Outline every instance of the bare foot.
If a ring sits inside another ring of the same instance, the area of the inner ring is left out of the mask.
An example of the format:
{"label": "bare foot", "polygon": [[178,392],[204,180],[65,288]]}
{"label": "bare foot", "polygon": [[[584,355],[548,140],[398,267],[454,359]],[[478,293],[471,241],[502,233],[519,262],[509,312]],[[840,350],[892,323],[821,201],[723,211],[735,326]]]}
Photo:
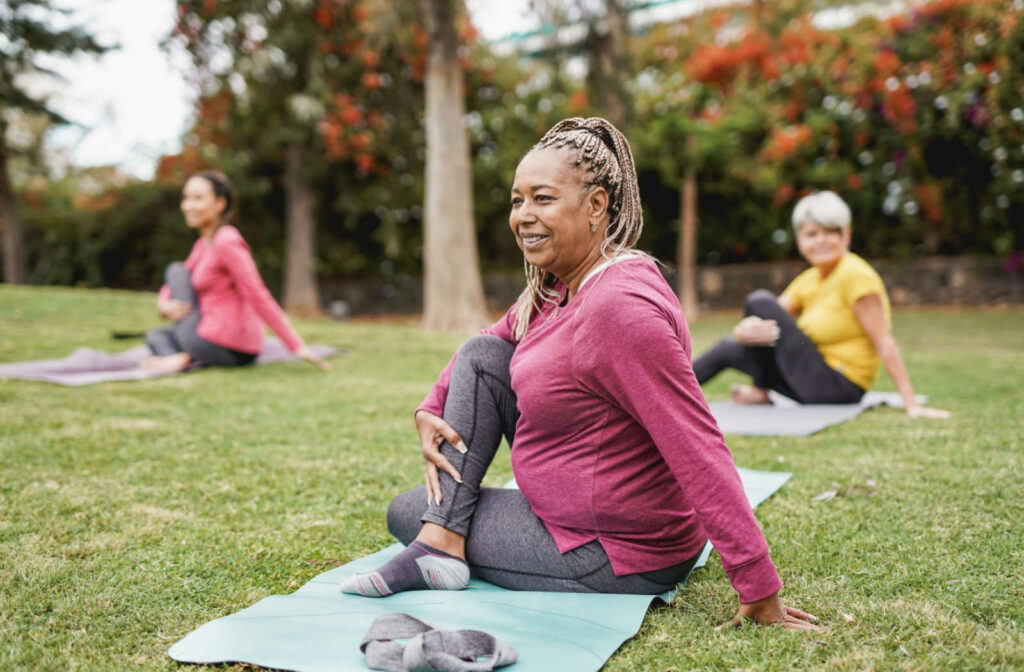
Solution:
{"label": "bare foot", "polygon": [[166,356],[156,356],[150,357],[140,362],[139,367],[144,370],[154,372],[169,373],[181,371],[188,367],[191,362],[191,358],[189,354],[184,352]]}
{"label": "bare foot", "polygon": [[770,404],[772,403],[767,390],[753,386],[743,385],[735,385],[730,388],[730,397],[732,402],[736,404]]}

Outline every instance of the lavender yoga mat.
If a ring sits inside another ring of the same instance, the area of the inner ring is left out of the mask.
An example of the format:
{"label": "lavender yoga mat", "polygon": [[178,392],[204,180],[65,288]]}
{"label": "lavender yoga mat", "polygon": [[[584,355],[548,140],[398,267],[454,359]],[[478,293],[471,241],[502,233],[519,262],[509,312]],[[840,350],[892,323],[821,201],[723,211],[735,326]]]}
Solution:
{"label": "lavender yoga mat", "polygon": [[[79,348],[65,358],[0,364],[0,377],[48,382],[66,386],[83,386],[102,382],[150,379],[175,374],[171,373],[145,371],[138,367],[140,362],[152,354],[144,344],[119,353],[110,353],[90,348]],[[278,338],[266,338],[255,364],[260,365],[278,362],[299,360]],[[344,349],[321,345],[311,345],[311,349],[323,359],[343,353]]]}

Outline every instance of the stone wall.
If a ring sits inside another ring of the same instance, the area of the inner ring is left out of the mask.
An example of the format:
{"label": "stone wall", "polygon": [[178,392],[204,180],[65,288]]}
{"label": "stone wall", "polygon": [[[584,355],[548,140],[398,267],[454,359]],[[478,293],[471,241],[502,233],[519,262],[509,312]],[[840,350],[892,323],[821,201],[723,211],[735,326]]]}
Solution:
{"label": "stone wall", "polygon": [[[1011,262],[996,257],[928,257],[912,260],[875,260],[870,262],[883,278],[893,304],[897,306],[920,305],[982,305],[1024,302],[1024,271]],[[698,273],[698,293],[701,306],[712,310],[734,308],[741,305],[744,295],[762,286],[779,294],[798,273],[808,266],[801,261],[789,261],[700,267]]]}
{"label": "stone wall", "polygon": [[[1024,302],[1024,270],[1019,260],[991,257],[927,257],[913,260],[879,260],[870,262],[880,273],[888,289],[893,305],[985,305]],[[395,276],[388,279],[335,279],[321,282],[321,295],[330,312],[338,317],[367,314],[403,314],[420,312],[422,304],[422,285],[419,277]],[[703,310],[738,309],[746,295],[755,289],[766,288],[778,293],[807,266],[803,261],[788,260],[775,262],[705,266],[698,268],[699,300]],[[502,311],[516,299],[523,286],[522,276],[518,274],[485,274],[484,282],[489,308]],[[675,284],[674,270],[665,269],[670,284]]]}

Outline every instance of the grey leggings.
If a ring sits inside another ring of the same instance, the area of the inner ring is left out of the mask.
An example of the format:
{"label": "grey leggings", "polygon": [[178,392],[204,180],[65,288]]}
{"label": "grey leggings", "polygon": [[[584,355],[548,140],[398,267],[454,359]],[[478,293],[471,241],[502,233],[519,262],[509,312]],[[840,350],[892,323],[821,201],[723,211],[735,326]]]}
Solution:
{"label": "grey leggings", "polygon": [[799,328],[791,315],[782,308],[774,294],[766,290],[757,290],[746,297],[744,304],[744,316],[754,315],[763,319],[775,320],[780,328],[780,335],[774,347],[757,347],[743,345],[732,339],[723,339],[694,362],[693,367],[698,382],[702,384],[726,368],[737,369],[752,376],[754,386],[779,392],[801,403],[818,404],[858,403],[865,391],[828,365],[817,348]]}
{"label": "grey leggings", "polygon": [[238,366],[248,364],[255,360],[256,355],[237,351],[215,344],[200,337],[196,331],[200,318],[197,295],[192,285],[190,271],[180,262],[172,262],[165,271],[165,282],[170,290],[171,298],[191,304],[194,308],[187,316],[173,326],[153,329],[146,334],[146,344],[155,355],[166,356],[186,351],[195,362],[207,366]]}
{"label": "grey leggings", "polygon": [[514,347],[496,336],[482,335],[470,339],[459,350],[452,372],[443,418],[459,433],[469,450],[464,456],[445,441],[440,450],[462,475],[462,485],[443,472],[441,476],[442,504],[427,506],[424,486],[404,493],[393,499],[387,514],[388,530],[405,545],[413,541],[425,522],[432,522],[465,536],[467,559],[474,576],[510,589],[542,591],[659,594],[687,579],[697,557],[660,570],[616,576],[602,546],[595,540],[561,555],[552,537],[519,490],[483,488],[479,485],[504,436],[512,447],[518,411],[510,382],[509,365]]}

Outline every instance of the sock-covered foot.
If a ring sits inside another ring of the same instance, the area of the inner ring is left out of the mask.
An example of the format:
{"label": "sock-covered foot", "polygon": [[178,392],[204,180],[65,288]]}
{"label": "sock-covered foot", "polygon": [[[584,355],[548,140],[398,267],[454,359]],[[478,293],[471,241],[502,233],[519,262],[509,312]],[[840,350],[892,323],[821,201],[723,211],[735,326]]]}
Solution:
{"label": "sock-covered foot", "polygon": [[413,541],[408,547],[388,562],[373,572],[355,575],[343,581],[340,586],[341,592],[373,597],[382,597],[406,590],[461,590],[467,586],[469,579],[469,568],[464,560],[418,541]]}

